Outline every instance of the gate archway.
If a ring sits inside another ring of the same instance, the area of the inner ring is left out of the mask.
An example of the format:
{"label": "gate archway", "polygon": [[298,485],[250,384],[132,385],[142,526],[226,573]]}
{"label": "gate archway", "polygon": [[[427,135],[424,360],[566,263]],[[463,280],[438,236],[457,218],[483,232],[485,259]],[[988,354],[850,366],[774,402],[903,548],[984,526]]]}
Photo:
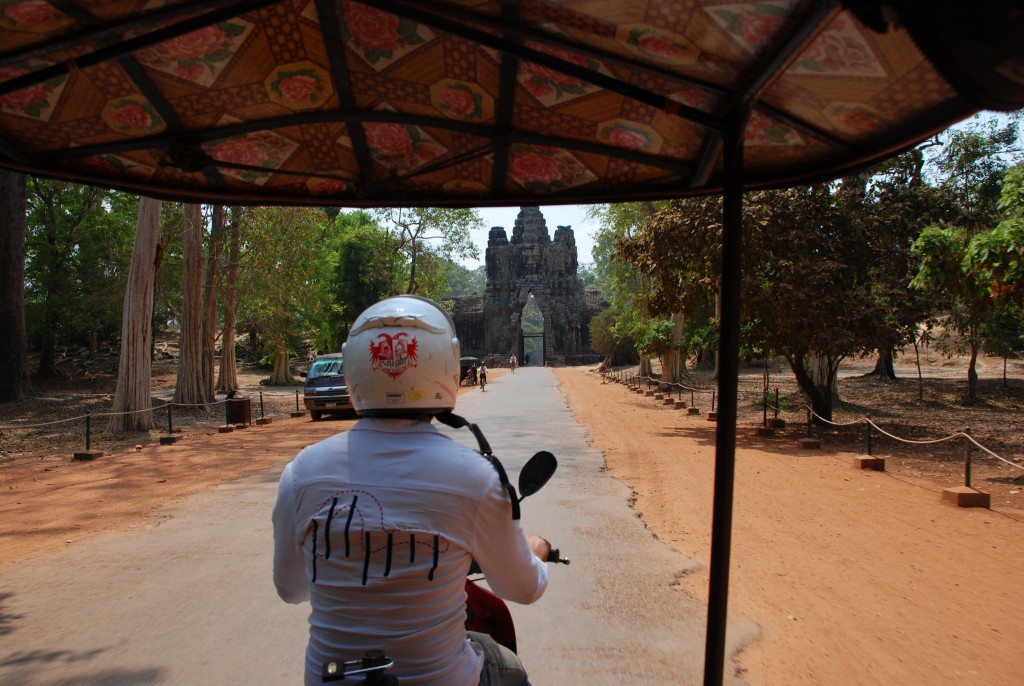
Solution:
{"label": "gate archway", "polygon": [[484,345],[487,352],[506,356],[512,353],[525,362],[524,340],[533,337],[522,330],[522,313],[532,295],[544,319],[542,336],[544,361],[550,364],[572,364],[597,360],[600,356],[590,348],[589,320],[601,307],[600,296],[589,299],[577,274],[578,260],[574,234],[569,226],[558,226],[552,240],[539,207],[522,207],[515,222],[511,240],[502,226],[490,229],[486,258],[487,284],[483,300]]}

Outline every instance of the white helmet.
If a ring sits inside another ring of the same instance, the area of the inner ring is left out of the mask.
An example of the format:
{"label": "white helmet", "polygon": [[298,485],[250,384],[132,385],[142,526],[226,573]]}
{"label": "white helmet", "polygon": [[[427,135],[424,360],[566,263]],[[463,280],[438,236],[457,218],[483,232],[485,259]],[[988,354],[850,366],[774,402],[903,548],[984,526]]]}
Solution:
{"label": "white helmet", "polygon": [[371,306],[357,317],[343,346],[346,377],[355,412],[361,416],[404,416],[420,414],[437,414],[455,408],[458,384],[460,348],[452,319],[439,305],[429,299],[414,295],[404,295],[386,299]]}

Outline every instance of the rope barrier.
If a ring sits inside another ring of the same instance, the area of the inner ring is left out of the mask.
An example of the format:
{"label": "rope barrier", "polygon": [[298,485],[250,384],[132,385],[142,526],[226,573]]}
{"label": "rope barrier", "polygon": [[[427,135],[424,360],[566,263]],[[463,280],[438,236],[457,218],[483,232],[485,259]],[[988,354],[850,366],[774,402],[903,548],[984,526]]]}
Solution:
{"label": "rope barrier", "polygon": [[[818,415],[808,404],[807,409],[809,426],[812,417],[824,423],[837,428],[850,427],[865,423],[870,427],[887,437],[898,442],[914,445],[932,445],[950,441],[962,437],[993,458],[1013,468],[1024,471],[1024,466],[1018,464],[1001,456],[989,449],[965,432],[958,432],[941,438],[924,440],[903,438],[885,430],[868,417],[850,422],[836,422]],[[704,393],[713,392],[705,389],[700,389],[673,382],[667,382],[647,376],[628,374],[628,378],[632,382],[647,381],[649,385],[653,383],[658,385],[659,389],[663,386]],[[771,409],[777,414],[782,411],[780,404],[770,402],[766,396],[761,401],[766,410]],[[617,374],[624,373],[612,369],[611,373]]]}
{"label": "rope barrier", "polygon": [[[207,407],[219,405],[227,403],[228,399],[225,399],[206,403],[197,403],[189,404],[185,403],[169,402],[164,403],[147,408],[132,411],[116,412],[101,412],[89,413],[90,417],[111,416],[117,416],[135,414],[146,412],[153,412],[169,407],[179,407],[188,408]],[[78,415],[78,416],[46,422],[33,424],[5,425],[0,425],[0,430],[22,430],[42,427],[85,419],[87,415]]]}
{"label": "rope barrier", "polygon": [[964,438],[992,457],[1016,469],[1024,471],[1024,467],[997,454],[980,443],[975,438],[964,432],[958,432],[941,438],[925,440],[910,439],[901,437],[884,430],[868,417],[848,423],[839,423],[833,422],[821,416],[808,407],[810,416],[815,417],[821,421],[836,427],[846,427],[858,425],[863,422],[885,436],[899,442],[914,445],[931,445],[950,441],[959,438]]}

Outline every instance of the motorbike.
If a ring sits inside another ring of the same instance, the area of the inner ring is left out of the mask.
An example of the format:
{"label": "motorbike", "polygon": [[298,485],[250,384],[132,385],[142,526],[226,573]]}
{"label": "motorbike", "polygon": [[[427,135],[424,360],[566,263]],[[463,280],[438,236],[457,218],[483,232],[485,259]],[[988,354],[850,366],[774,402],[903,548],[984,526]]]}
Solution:
{"label": "motorbike", "polygon": [[[481,585],[482,571],[474,561],[470,568],[465,585],[466,595],[466,630],[489,634],[495,641],[517,653],[517,643],[513,619],[505,601]],[[374,650],[368,652],[359,659],[327,662],[322,667],[322,682],[327,683],[362,677],[364,686],[399,686],[399,679],[386,672],[394,666],[394,662],[383,651]],[[550,452],[540,451],[530,458],[519,474],[517,504],[527,497],[534,494],[544,486],[557,469],[557,460]],[[562,557],[559,549],[552,547],[546,562],[569,565],[572,561]]]}

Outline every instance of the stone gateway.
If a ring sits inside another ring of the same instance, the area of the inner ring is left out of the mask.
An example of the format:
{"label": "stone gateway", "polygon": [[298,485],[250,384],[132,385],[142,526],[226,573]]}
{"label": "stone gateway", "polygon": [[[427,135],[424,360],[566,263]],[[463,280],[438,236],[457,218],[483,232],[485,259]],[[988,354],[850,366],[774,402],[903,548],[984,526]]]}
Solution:
{"label": "stone gateway", "polygon": [[483,295],[460,296],[448,300],[462,346],[462,354],[485,358],[489,366],[506,366],[510,354],[514,353],[522,363],[525,354],[522,324],[522,312],[532,294],[543,316],[544,363],[548,365],[573,365],[599,362],[602,356],[591,348],[589,330],[590,319],[607,306],[598,289],[585,289],[577,274],[578,259],[574,233],[569,226],[559,226],[551,239],[544,217],[537,206],[520,208],[510,240],[503,227],[490,228],[486,253],[486,288]]}

